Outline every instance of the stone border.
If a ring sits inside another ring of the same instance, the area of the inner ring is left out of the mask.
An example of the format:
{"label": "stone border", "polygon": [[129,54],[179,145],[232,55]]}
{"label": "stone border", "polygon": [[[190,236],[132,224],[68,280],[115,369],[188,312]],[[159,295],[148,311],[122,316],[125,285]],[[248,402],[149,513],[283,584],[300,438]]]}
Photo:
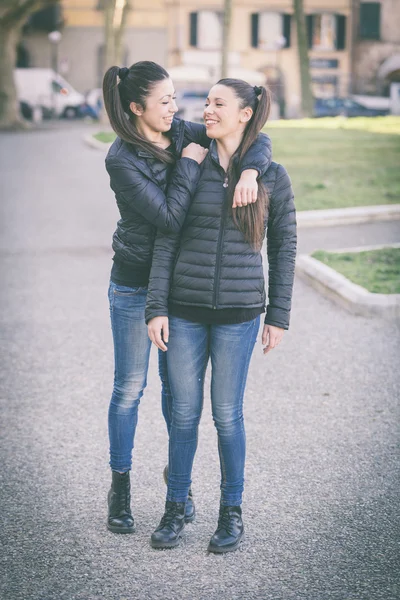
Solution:
{"label": "stone border", "polygon": [[111,143],[107,143],[99,141],[100,140],[95,139],[93,134],[86,134],[83,138],[84,143],[90,147],[99,150],[103,151],[106,154],[111,146]]}
{"label": "stone border", "polygon": [[[318,260],[308,255],[300,255],[296,261],[296,273],[313,287],[353,314],[368,317],[382,317],[388,319],[400,319],[400,294],[383,294],[371,293],[364,288],[351,282],[344,276]],[[361,248],[346,249],[332,252],[360,252],[366,250],[396,247],[400,247],[400,243],[391,245],[373,246]]]}
{"label": "stone border", "polygon": [[299,211],[297,214],[297,222],[299,228],[333,226],[362,223],[377,221],[394,220],[400,219],[400,204],[390,204],[388,205],[376,205],[337,209],[333,209],[306,211]]}

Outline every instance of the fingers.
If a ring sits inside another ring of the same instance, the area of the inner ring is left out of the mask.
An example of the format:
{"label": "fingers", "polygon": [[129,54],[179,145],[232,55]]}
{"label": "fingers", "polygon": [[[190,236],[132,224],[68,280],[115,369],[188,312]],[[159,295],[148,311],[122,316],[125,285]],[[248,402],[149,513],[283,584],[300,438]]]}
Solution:
{"label": "fingers", "polygon": [[192,142],[188,146],[183,149],[182,153],[182,157],[190,158],[201,164],[205,158],[209,150],[200,145]]}
{"label": "fingers", "polygon": [[169,338],[169,322],[168,320],[164,323],[163,328],[163,340],[167,345]]}
{"label": "fingers", "polygon": [[268,337],[269,333],[268,325],[264,325],[262,336],[262,345],[266,345],[268,341]]}
{"label": "fingers", "polygon": [[257,201],[258,189],[258,185],[248,186],[243,184],[239,181],[235,189],[232,208],[244,207]]}
{"label": "fingers", "polygon": [[263,350],[263,354],[266,354],[278,346],[282,339],[284,330],[280,328],[272,326],[265,325],[263,330],[262,339],[262,344],[266,346]]}
{"label": "fingers", "polygon": [[163,322],[157,321],[148,325],[148,334],[151,341],[154,344],[161,350],[165,352],[168,349],[166,345],[168,341],[169,333],[168,320]]}

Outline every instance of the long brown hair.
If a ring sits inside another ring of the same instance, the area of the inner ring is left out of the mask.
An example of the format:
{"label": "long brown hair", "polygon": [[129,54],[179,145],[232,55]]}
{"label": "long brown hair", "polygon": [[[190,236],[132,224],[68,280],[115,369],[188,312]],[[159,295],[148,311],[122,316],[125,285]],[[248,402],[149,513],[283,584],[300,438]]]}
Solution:
{"label": "long brown hair", "polygon": [[[217,84],[232,88],[236,96],[240,101],[240,109],[251,106],[253,114],[245,129],[242,140],[238,148],[231,158],[228,168],[228,198],[232,207],[235,187],[240,177],[240,167],[243,157],[254,142],[268,118],[270,112],[271,100],[270,92],[264,87],[254,87],[242,80],[226,78],[220,80]],[[265,218],[268,207],[268,195],[265,186],[259,181],[257,202],[246,206],[232,209],[232,217],[235,224],[244,235],[245,239],[256,249],[261,248],[264,236]]]}
{"label": "long brown hair", "polygon": [[169,77],[167,71],[159,65],[150,61],[141,61],[134,64],[129,68],[110,67],[105,74],[103,81],[103,89],[104,103],[112,128],[120,138],[142,150],[146,151],[156,158],[166,163],[174,162],[173,156],[166,150],[158,147],[140,134],[136,126],[136,118],[130,109],[131,102],[138,103],[145,111],[146,105],[146,99],[155,84]]}

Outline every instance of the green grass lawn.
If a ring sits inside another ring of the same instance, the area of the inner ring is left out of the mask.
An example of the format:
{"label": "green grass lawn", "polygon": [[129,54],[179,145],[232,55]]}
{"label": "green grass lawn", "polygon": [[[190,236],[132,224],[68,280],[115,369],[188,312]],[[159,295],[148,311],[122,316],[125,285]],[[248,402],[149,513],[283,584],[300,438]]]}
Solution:
{"label": "green grass lawn", "polygon": [[376,118],[356,118],[352,119],[334,118],[271,122],[266,128],[272,140],[273,158],[284,165],[291,176],[298,210],[307,210],[337,208],[396,203],[400,203],[400,117],[378,117]]}
{"label": "green grass lawn", "polygon": [[[341,117],[333,118],[271,121],[265,129],[272,139],[274,160],[283,164],[290,174],[295,192],[297,210],[309,210],[400,203],[400,117],[386,117],[345,119]],[[100,132],[94,138],[104,142],[111,142],[115,137],[114,133]]]}
{"label": "green grass lawn", "polygon": [[96,134],[94,134],[94,138],[101,142],[106,143],[112,143],[114,140],[116,136],[114,132],[100,132]]}
{"label": "green grass lawn", "polygon": [[346,277],[351,281],[374,293],[393,294],[400,294],[400,248],[387,248],[375,250],[365,251],[357,253],[337,253],[322,251],[315,251],[312,256],[340,273]]}

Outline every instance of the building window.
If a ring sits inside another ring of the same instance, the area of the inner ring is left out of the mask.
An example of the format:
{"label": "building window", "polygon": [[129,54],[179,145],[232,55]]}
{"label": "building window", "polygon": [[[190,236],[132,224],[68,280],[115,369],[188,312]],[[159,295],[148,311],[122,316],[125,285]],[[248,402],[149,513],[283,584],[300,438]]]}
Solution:
{"label": "building window", "polygon": [[360,5],[360,29],[359,31],[361,39],[371,39],[380,40],[380,14],[381,4],[377,2],[362,2]]}
{"label": "building window", "polygon": [[344,50],[346,39],[346,16],[328,13],[317,14],[307,15],[306,19],[307,21],[308,43],[309,48],[316,51],[323,51]]}
{"label": "building window", "polygon": [[190,29],[189,44],[203,50],[219,50],[222,46],[223,13],[214,11],[198,11],[200,12],[190,13]]}
{"label": "building window", "polygon": [[334,14],[324,14],[314,15],[312,42],[312,49],[315,50],[329,50],[328,51],[336,49],[336,20]]}
{"label": "building window", "polygon": [[255,13],[251,15],[251,47],[263,50],[273,50],[290,47],[291,27],[291,15],[273,12],[263,12],[259,13]]}

